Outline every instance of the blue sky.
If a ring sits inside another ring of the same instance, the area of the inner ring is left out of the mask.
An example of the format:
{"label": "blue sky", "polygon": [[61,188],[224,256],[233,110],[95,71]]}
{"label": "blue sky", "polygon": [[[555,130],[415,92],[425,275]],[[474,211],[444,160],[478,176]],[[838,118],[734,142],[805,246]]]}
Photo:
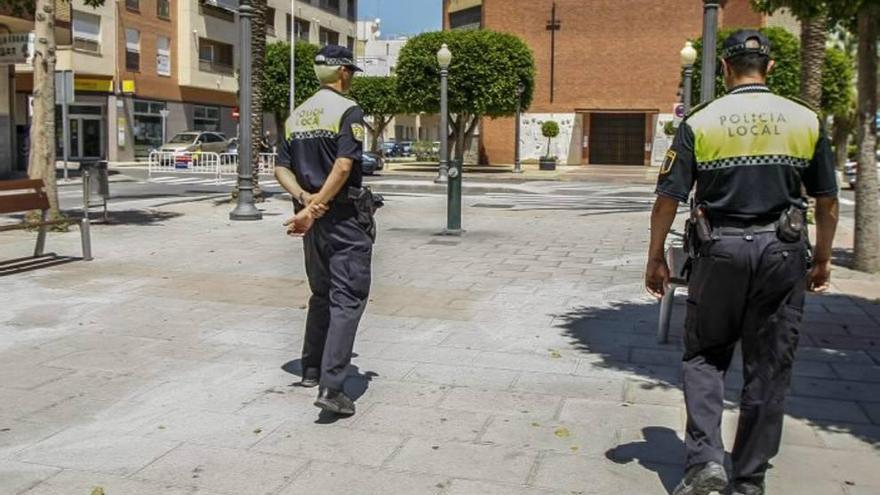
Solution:
{"label": "blue sky", "polygon": [[426,31],[440,30],[442,16],[442,0],[359,0],[358,5],[358,15],[361,20],[370,19],[378,17],[382,20],[381,25],[382,37],[417,34]]}

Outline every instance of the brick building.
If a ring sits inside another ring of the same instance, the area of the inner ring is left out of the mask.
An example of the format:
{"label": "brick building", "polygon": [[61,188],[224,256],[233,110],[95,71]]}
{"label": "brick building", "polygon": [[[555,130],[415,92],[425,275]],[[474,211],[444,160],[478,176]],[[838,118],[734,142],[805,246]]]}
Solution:
{"label": "brick building", "polygon": [[[679,93],[679,53],[685,41],[700,36],[702,31],[702,0],[556,0],[556,17],[561,27],[556,32],[555,54],[551,54],[551,32],[548,28],[554,0],[444,0],[444,28],[449,29],[488,29],[516,34],[533,49],[537,71],[536,88],[532,105],[523,116],[521,149],[524,160],[535,159],[545,152],[547,143],[540,135],[540,123],[547,119],[557,120],[562,131],[550,150],[562,164],[617,164],[650,165],[654,148],[665,150],[666,143],[662,141],[662,124],[669,120]],[[491,163],[512,163],[514,154],[514,118],[483,120],[481,136],[484,157]],[[720,28],[765,26],[769,20],[750,9],[748,0],[726,0],[720,14]],[[555,59],[555,80],[551,102],[551,59]]]}

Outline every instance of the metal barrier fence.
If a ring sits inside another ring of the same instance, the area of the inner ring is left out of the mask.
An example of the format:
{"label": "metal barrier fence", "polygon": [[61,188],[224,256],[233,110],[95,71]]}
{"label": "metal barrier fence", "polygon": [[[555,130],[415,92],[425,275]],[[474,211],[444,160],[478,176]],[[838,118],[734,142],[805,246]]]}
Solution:
{"label": "metal barrier fence", "polygon": [[[234,175],[238,174],[238,154],[234,153],[190,152],[166,152],[154,151],[149,154],[148,171],[148,177],[152,178],[153,173],[187,173],[212,175],[219,181],[223,175]],[[274,175],[275,165],[277,154],[273,153],[261,153],[257,166],[261,175]]]}

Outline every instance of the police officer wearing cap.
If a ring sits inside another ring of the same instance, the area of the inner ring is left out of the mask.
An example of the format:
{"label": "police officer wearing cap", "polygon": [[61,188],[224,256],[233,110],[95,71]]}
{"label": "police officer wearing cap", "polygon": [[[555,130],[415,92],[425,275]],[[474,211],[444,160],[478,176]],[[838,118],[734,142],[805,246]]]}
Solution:
{"label": "police officer wearing cap", "polygon": [[372,215],[375,209],[370,192],[362,188],[361,160],[365,133],[362,109],[346,96],[356,72],[361,71],[354,63],[351,51],[344,47],[331,45],[322,48],[315,60],[315,72],[322,86],[318,92],[293,111],[286,123],[286,137],[279,141],[276,176],[280,184],[292,195],[297,213],[285,223],[290,235],[303,236],[306,271],[311,291],[302,356],[302,387],[320,387],[315,406],[332,413],[350,415],[355,413],[354,403],[343,391],[358,326],[367,303],[371,282],[371,265],[375,226]]}
{"label": "police officer wearing cap", "polygon": [[[721,66],[728,94],[694,110],[681,124],[660,171],[651,222],[652,231],[646,277],[647,290],[658,297],[664,294],[670,275],[664,255],[665,241],[680,202],[687,202],[695,185],[693,209],[685,231],[691,255],[683,363],[683,382],[687,412],[686,439],[688,468],[674,495],[703,495],[729,488],[734,495],[764,495],[764,479],[771,459],[778,453],[782,430],[784,396],[789,383],[803,312],[806,291],[823,292],[829,284],[832,241],[837,226],[838,188],[830,144],[817,113],[804,104],[775,95],[766,86],[767,73],[774,67],[769,39],[757,31],[741,30],[728,37],[723,46]],[[721,425],[725,393],[724,378],[731,363],[737,342],[741,342],[744,380],[737,433],[732,452],[733,473],[725,473]],[[802,190],[815,199],[816,241],[811,249],[804,220],[807,203]]]}

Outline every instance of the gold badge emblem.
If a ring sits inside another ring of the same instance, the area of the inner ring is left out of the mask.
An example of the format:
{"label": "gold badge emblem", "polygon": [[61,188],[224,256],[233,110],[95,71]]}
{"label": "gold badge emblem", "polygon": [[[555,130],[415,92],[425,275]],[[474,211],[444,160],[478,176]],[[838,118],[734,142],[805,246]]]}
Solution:
{"label": "gold badge emblem", "polygon": [[677,156],[676,152],[672,150],[668,150],[666,154],[662,165],[660,171],[660,175],[668,174],[671,170],[675,160]]}
{"label": "gold badge emblem", "polygon": [[363,142],[365,138],[365,129],[363,124],[356,124],[351,124],[351,129],[353,137],[359,142]]}

